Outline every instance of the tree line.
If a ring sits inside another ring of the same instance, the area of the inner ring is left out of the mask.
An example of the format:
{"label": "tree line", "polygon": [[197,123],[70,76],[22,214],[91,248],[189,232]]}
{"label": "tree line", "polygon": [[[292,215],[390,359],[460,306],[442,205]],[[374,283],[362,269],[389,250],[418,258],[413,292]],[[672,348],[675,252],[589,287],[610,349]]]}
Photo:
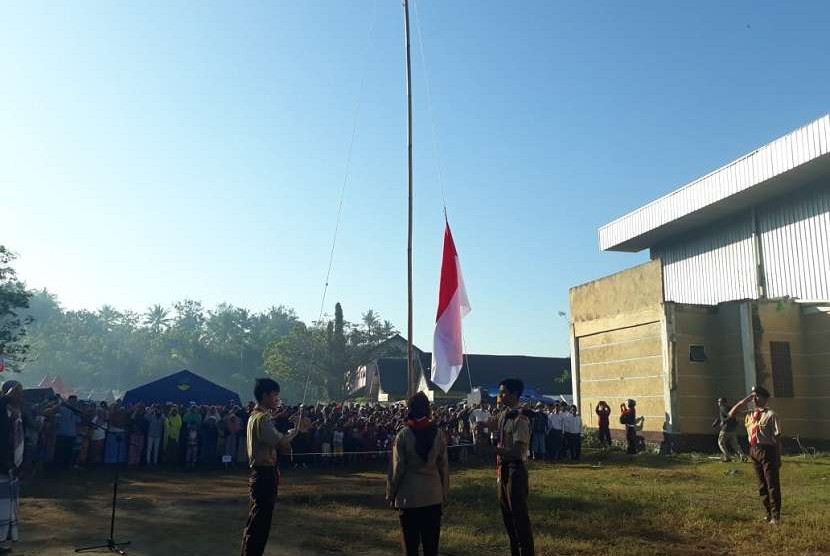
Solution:
{"label": "tree line", "polygon": [[250,396],[253,378],[271,375],[281,383],[285,398],[298,400],[306,393],[309,401],[343,399],[349,374],[376,346],[396,332],[395,327],[370,309],[362,313],[358,322],[345,321],[341,304],[336,304],[333,318],[305,324],[291,308],[279,304],[259,313],[225,303],[210,309],[197,300],[184,299],[169,307],[154,305],[142,313],[119,310],[106,304],[97,310],[65,310],[56,295],[46,290],[29,291],[11,266],[15,255],[0,245],[0,351],[8,370],[23,372],[29,385],[46,375],[59,375],[66,384],[78,390],[125,390],[182,369],[188,369],[240,393],[244,400]]}

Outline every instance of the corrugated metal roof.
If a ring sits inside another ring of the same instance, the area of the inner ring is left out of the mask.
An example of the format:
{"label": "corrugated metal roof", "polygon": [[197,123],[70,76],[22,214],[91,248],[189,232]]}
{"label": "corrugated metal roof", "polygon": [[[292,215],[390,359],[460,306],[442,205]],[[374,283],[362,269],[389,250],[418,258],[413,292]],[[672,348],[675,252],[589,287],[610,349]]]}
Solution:
{"label": "corrugated metal roof", "polygon": [[[688,231],[731,213],[808,182],[813,177],[805,172],[789,172],[795,168],[821,161],[820,172],[830,170],[830,115],[825,115],[817,120],[754,151],[600,228],[599,241],[601,250],[638,251],[653,246],[674,234]],[[796,174],[804,174],[800,181]]]}

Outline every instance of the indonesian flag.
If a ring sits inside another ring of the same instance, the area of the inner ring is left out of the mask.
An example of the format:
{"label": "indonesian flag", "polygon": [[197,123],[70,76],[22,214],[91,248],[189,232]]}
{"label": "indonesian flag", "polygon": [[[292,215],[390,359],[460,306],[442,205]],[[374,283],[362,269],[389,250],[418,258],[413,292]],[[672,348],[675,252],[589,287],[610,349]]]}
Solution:
{"label": "indonesian flag", "polygon": [[462,319],[471,311],[463,280],[457,253],[448,222],[445,231],[439,293],[439,298],[433,347],[431,375],[432,381],[444,391],[448,392],[458,377],[463,365],[463,350]]}

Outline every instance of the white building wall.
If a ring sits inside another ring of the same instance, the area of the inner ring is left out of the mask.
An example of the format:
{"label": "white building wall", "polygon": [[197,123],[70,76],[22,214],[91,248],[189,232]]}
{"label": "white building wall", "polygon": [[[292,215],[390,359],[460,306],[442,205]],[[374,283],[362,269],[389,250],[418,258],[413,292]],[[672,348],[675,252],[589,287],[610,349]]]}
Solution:
{"label": "white building wall", "polygon": [[652,249],[652,258],[660,258],[663,266],[665,300],[682,303],[714,305],[724,301],[739,299],[749,299],[757,297],[757,283],[752,235],[752,221],[751,214],[683,241]]}
{"label": "white building wall", "polygon": [[767,295],[772,298],[787,297],[813,301],[830,301],[830,183],[825,187],[814,190],[759,213],[758,224],[761,235],[767,290]]}
{"label": "white building wall", "polygon": [[[811,301],[830,301],[830,183],[825,187],[817,186],[795,197],[782,199],[757,209],[757,221],[767,298],[788,297]],[[685,238],[652,249],[652,258],[660,258],[663,265],[665,300],[671,302],[714,305],[722,302],[758,298],[757,270],[758,258],[754,242],[752,213],[729,218],[723,223]]]}

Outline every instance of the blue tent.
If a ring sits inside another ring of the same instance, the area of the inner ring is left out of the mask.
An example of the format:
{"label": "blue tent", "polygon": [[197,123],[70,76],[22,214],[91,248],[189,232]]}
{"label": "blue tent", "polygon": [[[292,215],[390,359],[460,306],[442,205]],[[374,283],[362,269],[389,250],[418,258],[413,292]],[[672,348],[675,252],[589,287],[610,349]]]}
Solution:
{"label": "blue tent", "polygon": [[187,370],[183,370],[178,372],[128,391],[125,395],[123,400],[125,404],[143,403],[147,404],[158,403],[163,404],[169,402],[180,405],[186,405],[192,402],[201,405],[224,405],[231,402],[241,405],[238,394],[214,383]]}
{"label": "blue tent", "polygon": [[[547,404],[552,403],[549,399],[542,395],[537,391],[535,389],[526,387],[523,392],[520,398],[520,402],[537,403],[539,402]],[[496,398],[500,387],[493,385],[481,387],[481,391],[491,398]]]}

